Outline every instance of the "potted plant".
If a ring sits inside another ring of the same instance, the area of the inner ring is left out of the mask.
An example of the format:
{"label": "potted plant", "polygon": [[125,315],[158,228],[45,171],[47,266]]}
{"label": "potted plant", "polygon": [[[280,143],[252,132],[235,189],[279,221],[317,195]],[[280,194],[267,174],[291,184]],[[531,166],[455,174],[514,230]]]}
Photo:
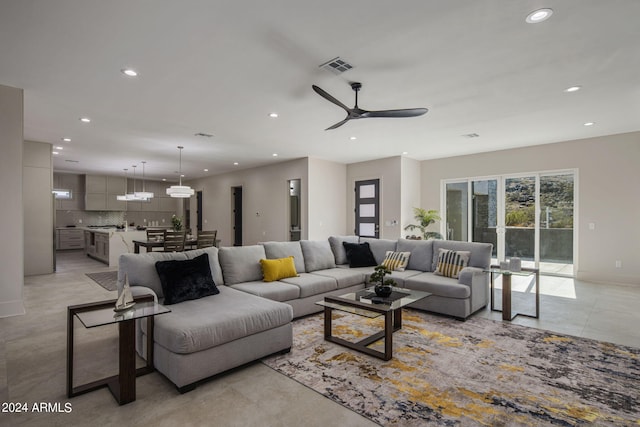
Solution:
{"label": "potted plant", "polygon": [[393,290],[393,286],[396,284],[394,280],[389,278],[385,280],[385,276],[392,273],[385,265],[380,265],[374,268],[375,272],[371,274],[369,281],[375,284],[374,289],[377,296],[383,297],[387,297],[391,294]]}
{"label": "potted plant", "polygon": [[171,222],[174,230],[176,231],[180,231],[182,228],[182,219],[174,214],[173,216],[172,214]]}
{"label": "potted plant", "polygon": [[442,220],[437,210],[428,210],[421,208],[414,208],[414,217],[420,224],[409,224],[403,229],[408,230],[420,229],[423,239],[443,239],[442,235],[438,232],[432,231],[427,231],[428,226],[436,222]]}

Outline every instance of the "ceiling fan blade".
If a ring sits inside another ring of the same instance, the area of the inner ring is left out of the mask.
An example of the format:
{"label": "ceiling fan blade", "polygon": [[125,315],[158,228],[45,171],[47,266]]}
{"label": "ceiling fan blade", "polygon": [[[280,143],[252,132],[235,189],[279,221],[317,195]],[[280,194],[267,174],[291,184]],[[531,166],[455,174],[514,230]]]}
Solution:
{"label": "ceiling fan blade", "polygon": [[377,111],[368,111],[362,114],[361,117],[376,118],[393,118],[414,117],[423,115],[427,113],[429,109],[423,108],[413,108],[411,109],[383,110]]}
{"label": "ceiling fan blade", "polygon": [[331,102],[344,109],[347,113],[351,112],[350,108],[345,105],[328,93],[319,87],[315,85],[312,85],[313,90],[321,96]]}
{"label": "ceiling fan blade", "polygon": [[335,124],[324,130],[331,130],[341,126],[351,119],[348,117],[342,121]]}

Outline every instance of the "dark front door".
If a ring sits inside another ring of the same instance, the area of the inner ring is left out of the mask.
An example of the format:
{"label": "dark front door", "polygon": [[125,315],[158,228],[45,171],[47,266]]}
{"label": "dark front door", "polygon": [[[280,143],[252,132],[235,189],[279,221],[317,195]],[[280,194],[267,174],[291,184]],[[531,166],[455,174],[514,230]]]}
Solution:
{"label": "dark front door", "polygon": [[242,246],[242,186],[232,187],[233,203],[233,220],[234,242],[234,246]]}
{"label": "dark front door", "polygon": [[379,238],[379,178],[370,180],[356,181],[355,186],[355,234],[362,237],[372,237]]}

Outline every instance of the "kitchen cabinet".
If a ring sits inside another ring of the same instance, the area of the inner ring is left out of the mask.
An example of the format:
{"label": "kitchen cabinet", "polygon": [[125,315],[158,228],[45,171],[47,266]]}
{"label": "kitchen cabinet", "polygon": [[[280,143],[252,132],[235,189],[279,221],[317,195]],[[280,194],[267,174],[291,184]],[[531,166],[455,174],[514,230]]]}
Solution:
{"label": "kitchen cabinet", "polygon": [[87,256],[95,256],[96,249],[95,244],[95,233],[92,231],[86,230],[84,231],[85,245],[85,252]]}
{"label": "kitchen cabinet", "polygon": [[124,177],[103,176],[93,175],[86,175],[85,180],[85,187],[86,191],[85,198],[85,210],[92,211],[122,211],[126,210],[126,202],[117,200],[117,194],[124,194],[126,186],[126,181]]}
{"label": "kitchen cabinet", "polygon": [[57,233],[56,250],[82,249],[85,247],[85,238],[83,230],[69,228],[67,229],[58,229]]}
{"label": "kitchen cabinet", "polygon": [[109,264],[109,243],[110,233],[91,230],[85,230],[84,234],[85,238],[85,252],[88,256]]}
{"label": "kitchen cabinet", "polygon": [[106,194],[107,185],[106,182],[106,176],[90,175],[85,175],[85,189],[86,193],[93,193]]}
{"label": "kitchen cabinet", "polygon": [[71,199],[56,199],[55,204],[57,210],[84,210],[85,188],[83,175],[73,174],[54,173],[54,189],[71,190]]}
{"label": "kitchen cabinet", "polygon": [[95,258],[96,258],[108,264],[109,262],[109,234],[105,233],[95,233]]}

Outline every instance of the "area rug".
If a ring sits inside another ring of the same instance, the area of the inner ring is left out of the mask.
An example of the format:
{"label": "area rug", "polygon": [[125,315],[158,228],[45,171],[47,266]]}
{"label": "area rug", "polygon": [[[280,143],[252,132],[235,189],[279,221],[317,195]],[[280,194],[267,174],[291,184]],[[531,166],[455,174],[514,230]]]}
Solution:
{"label": "area rug", "polygon": [[[414,310],[404,310],[402,329],[393,334],[393,359],[386,362],[323,340],[323,313],[294,321],[294,341],[291,353],[265,358],[264,364],[381,425],[388,426],[564,426],[584,425],[613,426],[640,425],[640,349],[558,334],[508,323],[476,318],[463,322]],[[370,319],[334,311],[334,335],[354,341],[383,326],[380,319]]]}
{"label": "area rug", "polygon": [[117,290],[117,271],[106,271],[108,272],[90,273],[86,273],[86,275],[101,286],[107,290],[112,291]]}

